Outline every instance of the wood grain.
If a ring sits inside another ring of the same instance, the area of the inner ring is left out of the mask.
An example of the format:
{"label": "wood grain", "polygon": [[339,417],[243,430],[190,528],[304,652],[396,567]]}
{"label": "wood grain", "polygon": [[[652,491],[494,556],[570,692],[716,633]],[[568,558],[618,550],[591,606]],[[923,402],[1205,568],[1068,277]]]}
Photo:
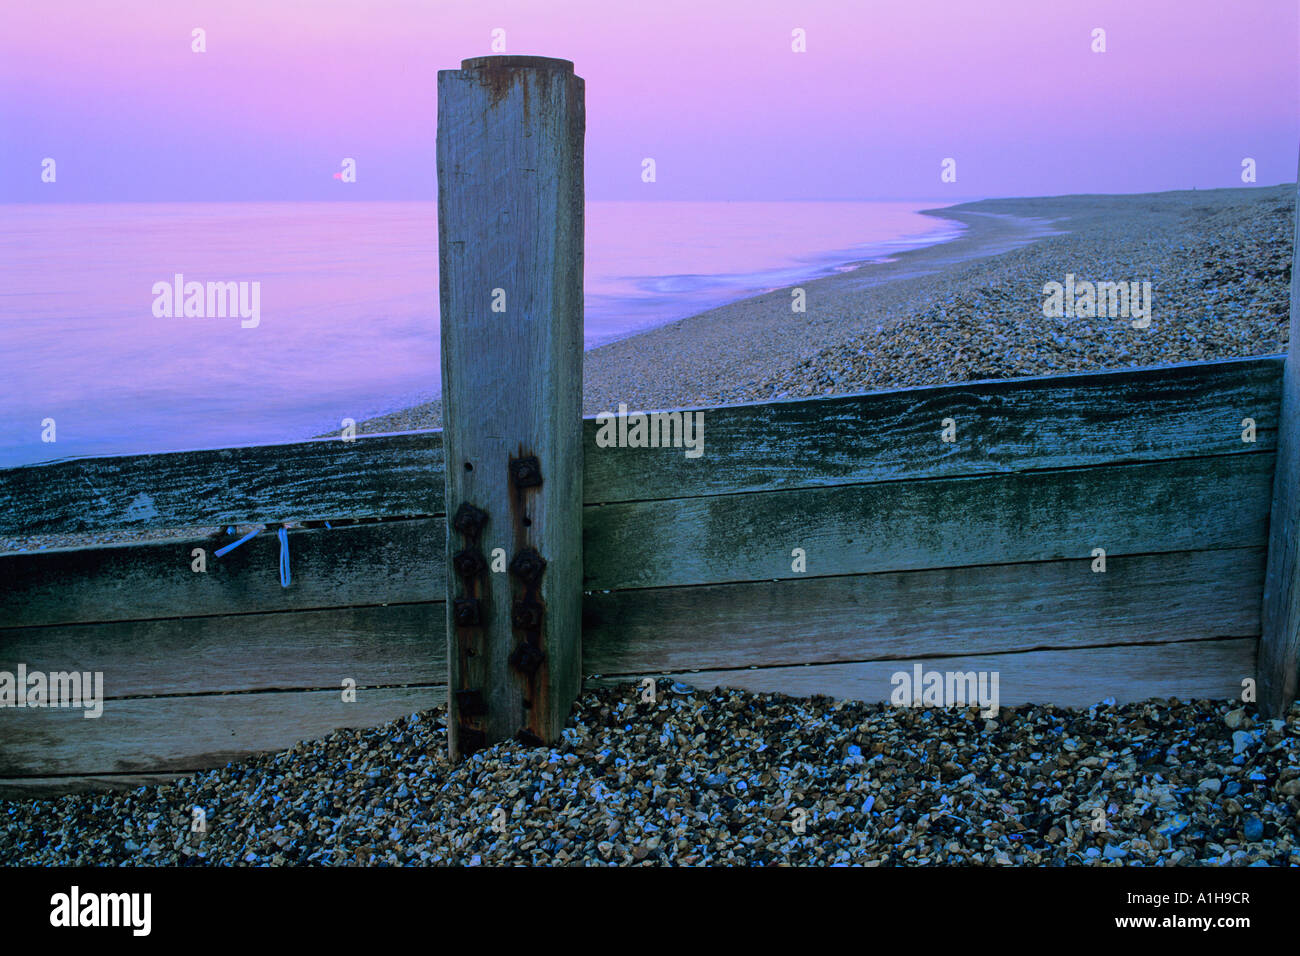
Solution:
{"label": "wood grain", "polygon": [[857,576],[625,591],[589,594],[584,603],[584,673],[610,675],[693,669],[732,669],[959,654],[975,654],[1095,645],[1167,642],[1220,637],[1257,637],[1260,625],[1256,599],[1263,580],[1264,548],[1111,557],[1105,573],[1092,573],[1090,559],[887,573]]}
{"label": "wood grain", "polygon": [[342,440],[341,439],[158,454],[79,459],[0,470],[0,537],[252,523],[437,514],[443,513],[442,450],[439,430]]}
{"label": "wood grain", "polygon": [[[450,556],[478,542],[451,529],[447,541],[447,626],[450,686],[478,696],[484,706],[464,709],[453,694],[450,745],[453,758],[463,751],[461,727],[491,743],[525,731],[548,743],[557,739],[580,686],[582,543],[583,160],[584,86],[568,61],[508,56],[465,60],[461,70],[439,71],[437,132],[443,412],[447,511],[454,515],[463,503],[483,509],[512,557],[533,548],[547,564],[539,582],[529,586],[512,574],[498,578],[485,571],[461,582]],[[457,628],[452,597],[480,601],[481,623]],[[532,458],[540,463],[541,485],[520,484],[510,477],[511,463]],[[541,610],[537,626],[520,627],[511,608],[521,602]],[[521,646],[542,655],[538,668],[515,668],[509,661]]]}
{"label": "wood grain", "polygon": [[[1274,357],[891,390],[871,394],[704,409],[704,455],[690,460],[681,449],[598,447],[594,420],[585,425],[587,503],[650,500],[786,488],[1001,473],[1223,454],[1270,452],[1275,444],[1281,360]],[[956,443],[942,443],[940,422],[951,416],[958,426]],[[1242,442],[1242,420],[1248,416],[1257,422],[1257,442]]]}
{"label": "wood grain", "polygon": [[[1263,546],[1266,539],[1273,455],[1243,455],[981,477],[867,484],[588,507],[585,520],[586,590],[677,586],[1081,558],[1100,546],[1110,555]],[[794,548],[806,550],[806,574],[792,571]]]}
{"label": "wood grain", "polygon": [[345,677],[362,687],[446,683],[445,608],[441,602],[433,603],[160,620],[0,629],[0,671],[14,672],[19,662],[31,670],[101,672],[107,698],[286,689],[323,689],[340,687]]}
{"label": "wood grain", "polygon": [[355,703],[343,703],[339,690],[144,698],[113,701],[105,706],[102,717],[89,720],[73,709],[0,709],[0,778],[117,773],[179,772],[219,766],[255,752],[286,749],[301,740],[319,738],[336,729],[370,727],[445,703],[444,687],[409,687],[360,690]]}
{"label": "wood grain", "polygon": [[825,695],[833,698],[874,702],[890,700],[893,675],[901,671],[911,674],[914,663],[921,662],[924,671],[997,673],[1001,707],[1032,703],[1083,708],[1111,696],[1121,703],[1151,698],[1208,699],[1239,699],[1243,679],[1255,675],[1256,641],[1252,638],[1231,639],[1128,646],[1029,651],[1020,653],[945,657],[735,670],[666,673],[588,679],[587,686],[613,686],[639,682],[641,676],[678,681],[702,689],[727,687],[793,696]]}
{"label": "wood grain", "polygon": [[[793,548],[806,549],[808,577],[1088,557],[1093,547],[1105,547],[1110,555],[1264,545],[1273,455],[1261,454],[975,478],[875,484],[585,507],[586,590],[692,585],[801,577],[791,570]],[[277,540],[266,532],[218,560],[210,554],[216,542],[197,540],[0,556],[0,622],[9,627],[416,602],[442,599],[446,587],[443,518],[291,532],[292,587],[279,587]],[[482,540],[485,557],[499,547],[512,554],[512,528],[490,521]],[[206,545],[210,551],[206,575],[190,571],[191,550]]]}
{"label": "wood grain", "polygon": [[[232,541],[233,537],[112,546],[83,550],[59,550],[0,557],[0,625],[12,627],[104,621],[117,621],[443,600],[445,521],[440,518],[289,532],[291,587],[282,589],[279,576],[279,541],[268,530],[218,559],[213,550]],[[191,571],[192,550],[207,548],[207,572]]]}
{"label": "wood grain", "polygon": [[[596,420],[584,420],[584,500],[590,504],[872,481],[974,474],[1227,453],[1268,452],[1275,446],[1283,361],[1278,356],[885,391],[859,395],[705,409],[705,456],[690,460],[679,450],[598,447]],[[87,459],[0,470],[0,535],[12,536],[241,523],[443,514],[442,433],[429,430],[405,434],[203,451]],[[960,423],[958,443],[939,444],[936,423],[949,415]],[[1257,422],[1257,443],[1240,441],[1242,418]]]}

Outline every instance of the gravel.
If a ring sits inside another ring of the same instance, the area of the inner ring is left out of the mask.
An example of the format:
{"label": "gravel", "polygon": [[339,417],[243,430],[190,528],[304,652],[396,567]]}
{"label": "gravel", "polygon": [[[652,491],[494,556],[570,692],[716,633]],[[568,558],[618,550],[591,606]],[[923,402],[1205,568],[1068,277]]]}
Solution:
{"label": "gravel", "polygon": [[[890,388],[1264,355],[1287,351],[1294,202],[1289,192],[1276,191],[1225,207],[1171,207],[1163,217],[1105,216],[1105,205],[1119,197],[1092,197],[1097,207],[1071,221],[1072,234],[1046,238],[1013,252],[973,263],[930,284],[926,299],[815,353],[749,382],[722,385],[703,396],[707,404],[858,392]],[[1137,330],[1124,318],[1043,317],[1044,283],[1064,281],[1072,273],[1076,281],[1151,282],[1151,327]],[[1039,200],[1005,200],[978,204],[979,208],[1024,214],[1038,207]]]}
{"label": "gravel", "polygon": [[[53,800],[0,801],[0,860],[12,864],[145,865],[493,865],[497,864],[656,865],[1300,865],[1300,704],[1282,720],[1260,720],[1251,704],[1235,709],[1222,702],[1161,700],[1080,710],[1031,705],[1003,709],[990,721],[974,709],[916,709],[724,690],[702,691],[663,682],[655,702],[642,702],[640,685],[591,690],[579,700],[558,747],[533,749],[511,741],[487,748],[455,767],[447,762],[444,714],[435,709],[368,730],[347,731],[166,784],[126,792],[73,794]],[[1250,737],[1249,747],[1234,754],[1233,726]],[[204,832],[194,830],[195,806],[203,810]]]}

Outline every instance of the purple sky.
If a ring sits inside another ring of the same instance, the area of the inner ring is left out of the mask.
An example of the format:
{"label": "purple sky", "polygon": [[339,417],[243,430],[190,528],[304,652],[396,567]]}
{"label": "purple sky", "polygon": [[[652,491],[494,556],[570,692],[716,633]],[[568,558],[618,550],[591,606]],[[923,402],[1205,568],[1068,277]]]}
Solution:
{"label": "purple sky", "polygon": [[[435,73],[490,51],[492,29],[505,28],[507,52],[571,58],[588,85],[587,192],[591,199],[739,199],[958,198],[1241,186],[1241,160],[1256,159],[1259,185],[1295,180],[1300,131],[1297,3],[1292,0],[995,0],[657,0],[645,3],[574,0],[451,3],[444,0],[129,0],[93,5],[77,0],[7,4],[0,36],[0,202],[267,199],[428,199],[434,196]],[[357,183],[335,181],[343,156],[356,158]],[[940,161],[957,158],[958,182],[940,183]],[[641,183],[641,158],[656,158],[658,182]],[[44,157],[57,160],[57,183],[39,181]],[[207,53],[191,53],[192,28],[206,29]],[[807,32],[807,53],[791,52],[791,30]],[[1091,32],[1105,28],[1107,53],[1091,52]]]}

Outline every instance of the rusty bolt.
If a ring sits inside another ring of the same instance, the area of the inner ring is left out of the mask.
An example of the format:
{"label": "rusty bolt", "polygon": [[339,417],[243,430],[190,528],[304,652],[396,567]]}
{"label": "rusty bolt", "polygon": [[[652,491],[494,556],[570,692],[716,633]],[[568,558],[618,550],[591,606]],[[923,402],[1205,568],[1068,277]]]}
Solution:
{"label": "rusty bolt", "polygon": [[527,456],[517,459],[511,459],[509,466],[510,477],[517,488],[533,487],[542,485],[542,479],[539,461],[535,456]]}
{"label": "rusty bolt", "polygon": [[513,605],[512,612],[512,623],[515,628],[527,630],[535,630],[541,627],[543,615],[543,607],[537,604],[516,601]]}
{"label": "rusty bolt", "polygon": [[534,646],[525,641],[518,646],[509,658],[510,665],[519,671],[531,677],[537,672],[545,658],[544,654]]}
{"label": "rusty bolt", "polygon": [[456,691],[458,712],[462,715],[472,717],[486,715],[488,708],[481,690],[475,689]]}
{"label": "rusty bolt", "polygon": [[542,746],[545,742],[532,731],[527,728],[521,728],[517,733],[515,738],[518,742],[527,746]]}
{"label": "rusty bolt", "polygon": [[481,607],[479,599],[462,597],[454,600],[453,605],[453,614],[456,625],[462,627],[478,626],[481,622]]}
{"label": "rusty bolt", "polygon": [[479,574],[487,567],[486,562],[480,550],[476,548],[467,548],[456,553],[453,557],[453,566],[457,574],[464,579],[469,579]]}
{"label": "rusty bolt", "polygon": [[539,581],[546,566],[546,562],[534,548],[527,548],[518,552],[512,560],[508,570],[526,584],[534,584]]}
{"label": "rusty bolt", "polygon": [[477,538],[488,519],[486,512],[466,502],[461,504],[453,519],[453,527],[464,537],[472,539]]}

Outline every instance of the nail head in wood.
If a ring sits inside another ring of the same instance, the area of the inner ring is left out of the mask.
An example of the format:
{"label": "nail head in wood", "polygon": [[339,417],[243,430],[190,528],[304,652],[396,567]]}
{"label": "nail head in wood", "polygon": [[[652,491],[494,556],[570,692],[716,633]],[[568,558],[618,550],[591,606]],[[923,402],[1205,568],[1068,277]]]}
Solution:
{"label": "nail head in wood", "polygon": [[467,502],[461,504],[453,519],[453,526],[460,534],[468,539],[477,539],[488,520],[488,516],[486,512]]}
{"label": "nail head in wood", "polygon": [[511,655],[509,661],[510,665],[519,672],[531,677],[539,670],[545,659],[545,654],[525,640],[519,644]]}
{"label": "nail head in wood", "polygon": [[534,548],[527,548],[518,552],[512,560],[509,566],[509,571],[518,579],[524,583],[530,585],[536,584],[541,578],[547,563]]}
{"label": "nail head in wood", "polygon": [[536,456],[528,456],[510,460],[509,469],[512,481],[517,488],[526,488],[540,486],[542,482],[540,464]]}
{"label": "nail head in wood", "polygon": [[462,597],[454,600],[454,614],[455,622],[458,627],[468,627],[479,626],[482,622],[481,602],[475,598]]}
{"label": "nail head in wood", "polygon": [[457,552],[453,557],[453,565],[456,572],[462,579],[471,579],[487,568],[486,560],[478,548],[467,548]]}

